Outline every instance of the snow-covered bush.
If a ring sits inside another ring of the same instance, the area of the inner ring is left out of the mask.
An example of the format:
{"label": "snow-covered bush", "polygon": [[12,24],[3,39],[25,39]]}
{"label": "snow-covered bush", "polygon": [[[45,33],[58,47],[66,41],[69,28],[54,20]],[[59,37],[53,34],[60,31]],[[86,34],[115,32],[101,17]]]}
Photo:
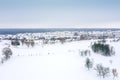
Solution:
{"label": "snow-covered bush", "polygon": [[104,79],[107,75],[108,77],[109,72],[110,74],[110,69],[107,67],[103,67],[101,64],[97,64],[95,70],[97,71],[97,75],[100,76],[102,76]]}
{"label": "snow-covered bush", "polygon": [[93,62],[88,58],[87,57],[85,64],[85,65],[88,69],[88,70],[93,67]]}
{"label": "snow-covered bush", "polygon": [[16,46],[20,45],[20,44],[19,40],[12,40],[11,43],[11,45]]}
{"label": "snow-covered bush", "polygon": [[92,49],[95,53],[99,53],[105,56],[110,56],[114,54],[115,54],[113,47],[111,47],[107,44],[99,43],[95,43],[92,45]]}

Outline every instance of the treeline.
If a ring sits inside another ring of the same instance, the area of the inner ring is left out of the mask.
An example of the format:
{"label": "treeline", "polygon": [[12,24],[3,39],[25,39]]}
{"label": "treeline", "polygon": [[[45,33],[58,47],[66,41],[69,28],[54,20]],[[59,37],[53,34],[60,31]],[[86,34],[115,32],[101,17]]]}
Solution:
{"label": "treeline", "polygon": [[26,45],[28,47],[32,46],[33,48],[35,44],[35,41],[33,40],[29,40],[25,39],[19,40],[15,39],[17,40],[11,40],[11,45],[15,46],[19,46],[21,42],[22,45]]}

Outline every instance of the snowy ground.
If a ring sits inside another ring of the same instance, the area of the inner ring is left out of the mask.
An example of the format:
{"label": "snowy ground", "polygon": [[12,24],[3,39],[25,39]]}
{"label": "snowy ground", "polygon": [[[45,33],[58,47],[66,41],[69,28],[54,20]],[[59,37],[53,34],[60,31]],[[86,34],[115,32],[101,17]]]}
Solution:
{"label": "snowy ground", "polygon": [[[93,40],[88,40],[84,41],[77,41],[63,44],[59,43],[50,45],[51,44],[43,45],[36,45],[36,46],[32,48],[33,47],[19,46],[20,47],[10,46],[13,52],[13,56],[7,61],[3,64],[0,64],[0,79],[3,80],[113,80],[113,78],[112,74],[105,78],[100,78],[100,77],[96,75],[96,71],[93,69],[92,68],[89,72],[85,66],[85,61],[87,57],[93,59],[94,66],[99,63],[103,64],[104,66],[117,69],[118,73],[120,73],[120,68],[119,70],[120,65],[119,64],[120,58],[119,58],[120,56],[119,51],[120,53],[119,47],[120,49],[120,42],[114,42],[110,43],[108,40],[108,43],[113,46],[114,46],[116,52],[115,56],[109,57],[102,56],[98,54],[96,54],[92,52],[90,56],[83,57],[79,55],[79,50],[83,50],[90,49],[91,51],[90,45]],[[8,41],[3,41],[1,42],[0,43],[0,54],[2,54],[2,48],[3,48],[9,44],[11,43]],[[114,80],[120,80],[119,76]],[[112,64],[109,62],[112,61]]]}

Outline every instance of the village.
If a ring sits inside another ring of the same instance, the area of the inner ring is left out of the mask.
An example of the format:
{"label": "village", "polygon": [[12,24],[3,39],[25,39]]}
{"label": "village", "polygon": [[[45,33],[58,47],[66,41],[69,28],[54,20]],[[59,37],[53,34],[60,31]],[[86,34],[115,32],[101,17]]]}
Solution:
{"label": "village", "polygon": [[57,32],[53,32],[39,33],[21,33],[14,35],[8,34],[4,35],[0,35],[0,40],[11,40],[13,43],[16,42],[18,43],[15,45],[20,45],[20,43],[21,41],[21,44],[26,43],[26,44],[30,43],[34,44],[34,41],[38,41],[42,43],[43,44],[51,44],[60,43],[58,42],[62,43],[76,41],[85,40],[89,40],[94,39],[92,40],[97,39],[115,39],[113,40],[118,41],[120,38],[120,31],[111,31],[107,30],[109,31],[101,31],[103,32],[97,31],[87,31],[89,32],[85,31],[83,31],[77,32],[79,31],[74,31],[70,32],[70,31]]}

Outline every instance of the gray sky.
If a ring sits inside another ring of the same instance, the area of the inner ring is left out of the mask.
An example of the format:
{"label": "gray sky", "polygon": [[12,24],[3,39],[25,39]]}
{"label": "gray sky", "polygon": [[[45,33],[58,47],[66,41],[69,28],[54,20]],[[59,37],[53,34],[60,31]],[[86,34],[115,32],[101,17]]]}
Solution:
{"label": "gray sky", "polygon": [[105,27],[120,27],[120,0],[0,0],[0,28],[40,28],[81,28],[100,27],[98,28]]}

